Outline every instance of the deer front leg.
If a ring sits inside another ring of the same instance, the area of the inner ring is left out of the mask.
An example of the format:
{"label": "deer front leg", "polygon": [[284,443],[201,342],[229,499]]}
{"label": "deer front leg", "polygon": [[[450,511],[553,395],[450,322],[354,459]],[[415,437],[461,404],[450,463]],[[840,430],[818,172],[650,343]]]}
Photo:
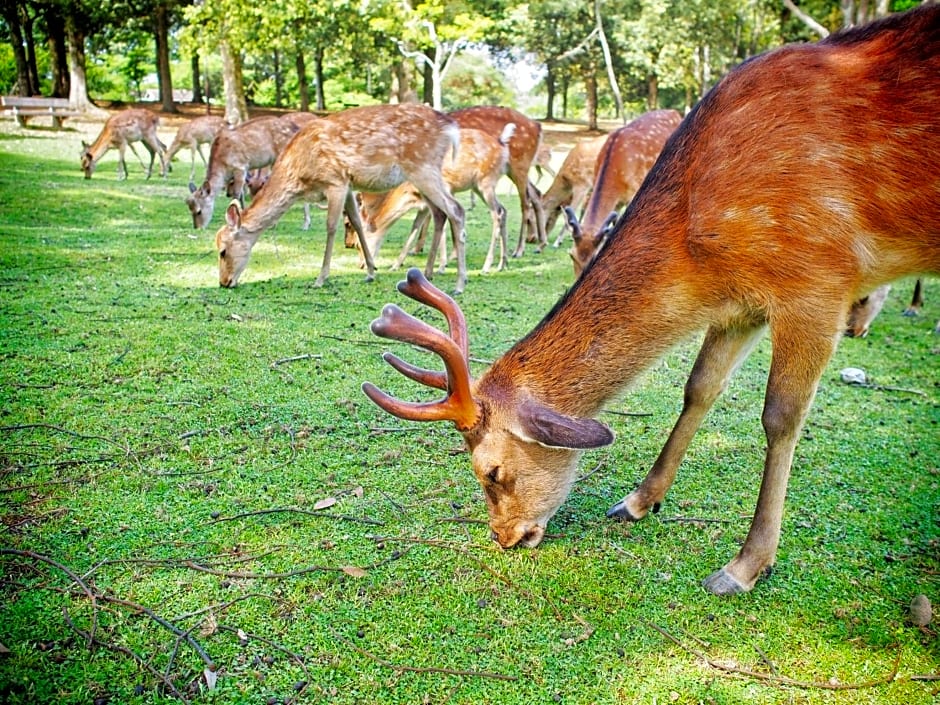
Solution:
{"label": "deer front leg", "polygon": [[656,512],[674,481],[677,471],[690,443],[706,414],[755,345],[764,330],[763,324],[727,329],[709,328],[685,387],[683,409],[666,443],[648,474],[639,486],[607,512],[607,516],[635,522],[646,516],[650,509]]}
{"label": "deer front leg", "polygon": [[[149,168],[144,162],[137,151],[134,142],[126,142],[127,145],[137,159],[146,174],[146,178],[150,179],[153,161],[153,153],[151,149],[149,145],[145,145],[149,151],[151,150],[151,160]],[[126,172],[126,164],[125,166],[125,174]]]}
{"label": "deer front leg", "polygon": [[480,192],[491,213],[492,222],[491,241],[482,269],[482,273],[487,273],[491,270],[495,248],[498,241],[500,248],[500,258],[497,271],[503,271],[507,265],[507,217],[505,209],[496,198],[495,190],[491,191]]}
{"label": "deer front leg", "polygon": [[[360,245],[362,254],[365,260],[367,271],[366,281],[370,282],[374,280],[375,268],[373,256],[369,246],[366,240],[359,212],[359,207],[355,195],[351,190],[347,188],[343,201],[346,215],[353,228],[356,232]],[[332,236],[335,231],[336,223],[330,226],[328,222],[328,244],[332,247]]]}
{"label": "deer front leg", "polygon": [[128,174],[125,162],[125,152],[126,144],[121,142],[118,147],[118,164],[117,168],[118,176],[118,180],[125,180]]}
{"label": "deer front leg", "polygon": [[799,321],[799,325],[792,324],[781,330],[772,326],[773,355],[762,417],[767,443],[763,477],[753,520],[745,541],[735,558],[703,581],[703,586],[715,595],[729,595],[750,590],[764,571],[773,565],[779,542],[786,491],[794,452],[802,427],[816,391],[819,379],[834,350],[846,312],[842,310],[828,320],[824,331],[818,320]]}

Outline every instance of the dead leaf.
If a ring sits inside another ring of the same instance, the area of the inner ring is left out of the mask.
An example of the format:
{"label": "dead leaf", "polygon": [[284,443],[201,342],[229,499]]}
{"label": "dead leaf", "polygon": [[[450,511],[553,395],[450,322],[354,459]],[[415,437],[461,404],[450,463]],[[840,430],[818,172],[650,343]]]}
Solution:
{"label": "dead leaf", "polygon": [[216,672],[206,668],[203,673],[206,683],[208,690],[213,690],[216,684],[217,676]]}
{"label": "dead leaf", "polygon": [[230,318],[238,322],[242,322],[244,320],[243,319],[240,315],[236,313],[232,313],[231,315],[230,313]]}
{"label": "dead leaf", "polygon": [[358,498],[362,498],[364,494],[364,490],[362,486],[357,486],[352,490],[352,494],[356,497]]}
{"label": "dead leaf", "polygon": [[218,629],[217,621],[213,614],[210,612],[204,621],[199,631],[199,635],[205,638],[213,635],[217,633]]}
{"label": "dead leaf", "polygon": [[357,579],[366,577],[368,574],[366,570],[357,566],[344,566],[342,569],[344,573],[352,577]]}
{"label": "dead leaf", "polygon": [[325,509],[331,507],[337,503],[336,497],[327,497],[316,502],[313,507],[314,510],[320,510]]}

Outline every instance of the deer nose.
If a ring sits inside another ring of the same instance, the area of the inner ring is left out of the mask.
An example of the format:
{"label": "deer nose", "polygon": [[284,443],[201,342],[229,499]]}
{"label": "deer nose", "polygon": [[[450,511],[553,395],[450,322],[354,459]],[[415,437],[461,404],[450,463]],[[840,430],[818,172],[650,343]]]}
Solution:
{"label": "deer nose", "polygon": [[544,537],[545,529],[536,523],[532,522],[520,522],[520,523],[506,528],[502,530],[491,529],[491,538],[499,544],[502,548],[507,549],[515,547],[536,547]]}

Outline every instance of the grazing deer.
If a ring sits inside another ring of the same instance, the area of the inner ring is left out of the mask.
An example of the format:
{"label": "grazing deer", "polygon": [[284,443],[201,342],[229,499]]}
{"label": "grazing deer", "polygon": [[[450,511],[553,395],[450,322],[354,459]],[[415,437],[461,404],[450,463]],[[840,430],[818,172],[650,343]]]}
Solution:
{"label": "grazing deer", "polygon": [[466,324],[458,306],[411,271],[398,290],[445,313],[450,336],[388,304],[371,328],[375,334],[428,348],[442,357],[447,373],[422,370],[388,353],[385,358],[406,377],[448,392],[439,402],[413,403],[396,400],[366,382],[363,392],[389,413],[412,420],[451,420],[463,435],[486,500],[493,537],[503,547],[538,545],[548,522],[570,491],[581,451],[613,442],[611,430],[593,418],[671,347],[707,326],[703,345],[686,384],[682,413],[658,458],[641,484],[607,513],[632,522],[659,508],[702,418],[768,327],[773,350],[762,417],[767,444],[763,478],[751,527],[738,555],[703,582],[715,595],[748,591],[775,559],[793,453],[822,374],[841,336],[851,302],[885,283],[911,274],[940,272],[940,182],[938,178],[940,81],[940,4],[928,4],[811,44],[789,45],[750,60],[730,72],[693,109],[667,143],[662,154],[598,255],[546,318],[475,381],[470,378]]}
{"label": "grazing deer", "polygon": [[610,133],[596,158],[592,192],[581,223],[570,206],[564,208],[568,225],[572,232],[574,244],[570,252],[576,278],[613,230],[618,216],[617,209],[630,202],[658,157],[666,141],[683,119],[675,110],[657,110],[643,114],[623,127]]}
{"label": "grazing deer", "polygon": [[167,150],[165,159],[168,165],[180,149],[187,148],[191,151],[191,170],[189,180],[193,181],[195,173],[195,160],[197,152],[204,165],[209,167],[201,148],[201,144],[211,144],[219,131],[226,126],[225,119],[219,116],[205,115],[194,118],[180,126],[171,144]]}
{"label": "grazing deer", "polygon": [[366,263],[369,281],[374,277],[374,262],[364,234],[352,188],[367,191],[386,191],[410,180],[432,209],[435,223],[435,237],[430,249],[432,260],[442,233],[445,219],[449,221],[458,252],[458,293],[465,284],[464,222],[462,208],[449,192],[442,179],[441,168],[445,155],[458,149],[459,129],[452,119],[424,105],[402,104],[368,106],[349,109],[310,123],[297,134],[274,163],[269,180],[243,213],[235,202],[226,211],[226,224],[216,233],[216,245],[219,252],[219,280],[221,286],[233,287],[246,266],[253,246],[263,230],[274,224],[293,202],[299,199],[310,201],[325,197],[327,201],[327,238],[323,264],[315,285],[321,286],[328,277],[335,231],[344,210],[357,233]]}
{"label": "grazing deer", "polygon": [[[592,188],[597,158],[608,137],[606,134],[582,140],[571,148],[548,189],[540,198],[545,217],[545,225],[546,235],[551,235],[562,208],[567,207],[577,210],[586,199]],[[562,230],[552,246],[557,248],[564,237],[566,231]]]}
{"label": "grazing deer", "polygon": [[[850,310],[845,334],[849,337],[866,337],[870,329],[871,324],[881,311],[891,289],[891,285],[886,284],[876,289],[870,294],[854,302]],[[924,303],[922,291],[922,281],[919,277],[915,283],[910,305],[904,310],[903,315],[910,317],[918,316]],[[935,327],[934,332],[940,333],[940,320]]]}
{"label": "grazing deer", "polygon": [[[157,137],[158,116],[144,109],[128,109],[114,115],[108,119],[94,142],[90,145],[82,141],[83,149],[80,156],[85,179],[90,179],[100,158],[110,149],[116,148],[119,154],[118,165],[118,180],[126,179],[128,175],[125,160],[125,149],[129,146],[146,172],[148,180],[151,176],[155,156],[159,155],[161,166],[161,177],[165,176],[167,163],[164,156],[167,147]],[[132,143],[141,141],[150,154],[150,165],[146,167]]]}
{"label": "grazing deer", "polygon": [[482,130],[498,140],[506,124],[512,123],[517,127],[509,146],[508,176],[515,186],[519,195],[522,218],[519,240],[512,256],[517,257],[523,255],[527,234],[527,222],[534,222],[539,250],[546,245],[545,219],[540,200],[532,196],[537,192],[529,182],[528,173],[535,163],[540,150],[542,129],[540,124],[513,109],[495,106],[474,106],[453,111],[449,113],[461,128],[472,128]]}
{"label": "grazing deer", "polygon": [[[489,248],[482,270],[485,274],[491,270],[497,242],[501,251],[497,269],[502,272],[507,262],[507,244],[506,211],[496,196],[496,184],[506,172],[508,149],[515,127],[512,122],[505,126],[499,140],[478,129],[461,128],[459,147],[456,155],[445,157],[442,169],[443,180],[453,194],[469,190],[480,195],[489,209],[493,223]],[[390,227],[411,209],[426,206],[416,187],[407,182],[386,193],[360,194],[360,213],[366,232],[366,239],[374,258]],[[417,217],[394,268],[400,267],[416,238],[426,223],[430,213],[426,208]],[[346,246],[354,246],[355,231],[347,221],[346,232]],[[433,269],[433,261],[429,260],[426,269],[428,276]],[[446,261],[446,255],[442,255],[442,270]]]}
{"label": "grazing deer", "polygon": [[301,126],[317,117],[304,113],[293,113],[283,116],[270,116],[254,118],[237,126],[221,129],[212,144],[204,183],[198,189],[193,182],[189,184],[190,195],[185,199],[193,220],[193,228],[200,229],[206,227],[213,217],[215,200],[225,187],[229,196],[242,198],[247,170],[270,166]]}

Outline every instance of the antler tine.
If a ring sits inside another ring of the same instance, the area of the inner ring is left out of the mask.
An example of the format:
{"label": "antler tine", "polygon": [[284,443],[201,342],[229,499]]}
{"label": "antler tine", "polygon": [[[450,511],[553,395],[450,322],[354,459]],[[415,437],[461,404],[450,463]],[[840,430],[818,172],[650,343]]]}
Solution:
{"label": "antler tine", "polygon": [[405,376],[415,381],[428,386],[443,390],[447,390],[447,377],[445,373],[425,369],[417,367],[408,363],[392,353],[388,352],[383,354],[383,359],[391,366]]}
{"label": "antler tine", "polygon": [[397,287],[400,292],[419,302],[432,307],[443,313],[448,323],[450,336],[458,346],[466,360],[468,356],[468,340],[465,317],[458,305],[452,298],[429,282],[419,269],[413,267],[408,270],[405,280],[399,282]]}
{"label": "antler tine", "polygon": [[411,379],[440,388],[446,388],[449,394],[439,402],[413,403],[396,400],[369,383],[363,384],[363,390],[370,399],[386,411],[402,418],[425,421],[436,420],[453,420],[460,430],[470,430],[479,419],[480,412],[471,394],[468,361],[457,342],[440,331],[408,314],[392,303],[383,308],[381,317],[374,320],[371,325],[372,332],[379,336],[410,343],[432,351],[441,357],[447,370],[446,377],[405,363],[395,356],[385,357],[393,366]]}

